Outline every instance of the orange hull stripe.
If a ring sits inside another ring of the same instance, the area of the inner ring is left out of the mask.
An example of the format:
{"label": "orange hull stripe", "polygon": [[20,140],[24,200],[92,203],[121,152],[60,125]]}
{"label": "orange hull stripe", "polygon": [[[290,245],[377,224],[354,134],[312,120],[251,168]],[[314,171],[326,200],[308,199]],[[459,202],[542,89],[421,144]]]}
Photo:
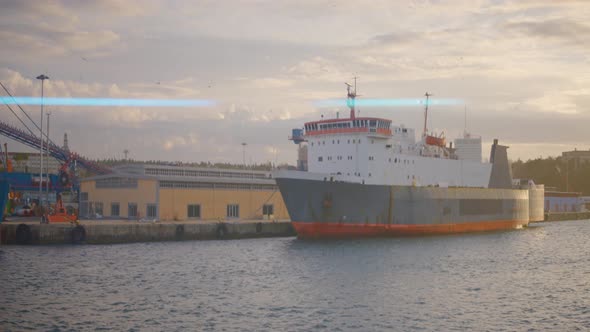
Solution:
{"label": "orange hull stripe", "polygon": [[528,225],[528,221],[516,220],[498,220],[496,221],[484,221],[449,224],[426,224],[416,225],[406,224],[402,225],[398,224],[349,224],[312,222],[292,222],[298,236],[305,238],[330,237],[353,237],[386,236],[421,235],[430,234],[445,234],[513,229]]}

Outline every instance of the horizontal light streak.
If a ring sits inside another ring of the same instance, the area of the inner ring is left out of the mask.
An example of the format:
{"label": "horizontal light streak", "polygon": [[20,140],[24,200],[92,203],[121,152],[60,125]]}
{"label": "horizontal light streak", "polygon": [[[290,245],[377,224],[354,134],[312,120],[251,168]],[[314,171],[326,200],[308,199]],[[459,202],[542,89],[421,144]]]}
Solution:
{"label": "horizontal light streak", "polygon": [[[360,107],[386,107],[415,106],[424,106],[426,100],[422,99],[359,99],[354,102],[355,106]],[[349,106],[347,99],[327,99],[325,100],[314,101],[314,105],[317,107],[345,107]],[[464,101],[460,99],[448,98],[430,99],[428,102],[429,105],[459,105],[464,104]]]}
{"label": "horizontal light streak", "polygon": [[24,105],[33,105],[60,106],[91,106],[132,107],[207,107],[216,105],[215,101],[203,99],[143,99],[121,98],[82,98],[60,97],[47,97],[43,98],[39,97],[0,97],[0,102],[11,105],[17,104]]}

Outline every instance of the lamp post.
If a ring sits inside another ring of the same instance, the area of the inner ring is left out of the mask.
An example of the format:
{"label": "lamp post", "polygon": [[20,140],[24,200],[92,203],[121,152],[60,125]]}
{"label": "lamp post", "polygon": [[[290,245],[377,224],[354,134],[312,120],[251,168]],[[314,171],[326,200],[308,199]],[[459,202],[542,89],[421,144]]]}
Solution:
{"label": "lamp post", "polygon": [[244,169],[246,168],[245,155],[245,150],[247,143],[243,142],[244,143],[241,143],[243,147],[243,163]]}
{"label": "lamp post", "polygon": [[[40,75],[35,78],[40,79],[42,84],[41,89],[41,114],[40,137],[40,170],[39,193],[39,205],[42,210],[43,205],[42,200],[42,191],[43,169],[43,112],[44,84],[44,80],[49,79],[49,77],[43,74]],[[43,222],[43,215],[42,220]]]}
{"label": "lamp post", "polygon": [[47,116],[46,138],[46,173],[47,177],[46,188],[46,202],[49,207],[49,190],[50,186],[49,181],[49,130],[50,118],[51,112],[48,111]]}

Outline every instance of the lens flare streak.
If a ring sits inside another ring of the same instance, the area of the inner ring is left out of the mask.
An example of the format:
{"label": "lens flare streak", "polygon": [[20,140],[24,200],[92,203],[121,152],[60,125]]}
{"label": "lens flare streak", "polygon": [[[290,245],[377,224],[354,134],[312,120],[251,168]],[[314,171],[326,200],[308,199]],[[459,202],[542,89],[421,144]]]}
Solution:
{"label": "lens flare streak", "polygon": [[203,99],[142,99],[120,98],[80,98],[58,97],[47,97],[43,98],[37,97],[0,97],[0,102],[11,105],[17,104],[24,105],[33,105],[60,106],[98,106],[127,107],[207,107],[216,105],[215,101]]}
{"label": "lens flare streak", "polygon": [[[426,100],[420,99],[361,99],[359,100],[355,100],[355,106],[360,107],[381,107],[420,106],[424,106]],[[317,107],[345,107],[349,106],[346,99],[328,99],[326,100],[315,101],[314,104]],[[457,105],[464,104],[464,101],[460,99],[454,99],[450,98],[448,99],[430,99],[428,103],[430,105]]]}

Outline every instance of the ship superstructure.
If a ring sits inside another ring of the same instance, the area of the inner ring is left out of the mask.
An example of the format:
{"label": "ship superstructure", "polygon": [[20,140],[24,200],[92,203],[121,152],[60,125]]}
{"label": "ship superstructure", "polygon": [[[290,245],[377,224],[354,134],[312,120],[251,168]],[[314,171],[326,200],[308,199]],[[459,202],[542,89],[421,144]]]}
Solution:
{"label": "ship superstructure", "polygon": [[[407,128],[401,124],[394,124],[391,120],[373,117],[357,117],[355,108],[356,88],[348,84],[348,105],[350,109],[350,117],[344,118],[324,119],[305,123],[303,131],[293,131],[299,133],[298,141],[307,141],[308,165],[308,172],[335,175],[343,181],[370,184],[395,185],[436,186],[487,187],[491,169],[491,163],[481,163],[481,140],[469,140],[461,139],[461,144],[453,149],[452,144],[446,145],[444,135],[436,135],[427,131],[427,117],[430,93],[426,93],[424,128],[421,139],[416,140],[414,128]],[[474,158],[473,151],[479,151],[479,158]]]}

